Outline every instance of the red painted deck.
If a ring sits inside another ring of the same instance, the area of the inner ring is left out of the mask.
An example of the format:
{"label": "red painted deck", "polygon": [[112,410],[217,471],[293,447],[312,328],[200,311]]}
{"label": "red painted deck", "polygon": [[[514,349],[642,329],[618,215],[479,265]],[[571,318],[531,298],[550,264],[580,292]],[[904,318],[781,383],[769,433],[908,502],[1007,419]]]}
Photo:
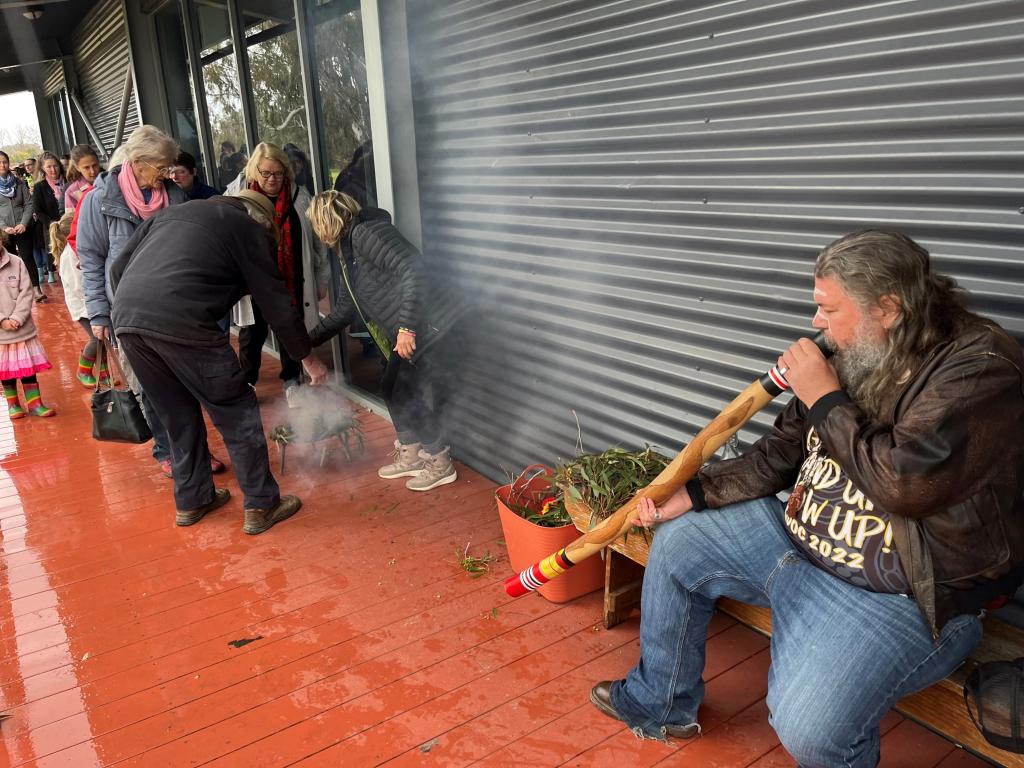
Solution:
{"label": "red painted deck", "polygon": [[[374,471],[388,452],[394,434],[385,420],[363,413],[368,453],[352,464],[335,455],[322,470],[293,448],[281,487],[302,497],[306,505],[296,517],[255,538],[241,534],[242,508],[238,499],[192,528],[175,528],[170,483],[159,474],[147,448],[96,443],[90,438],[89,393],[73,379],[82,332],[68,320],[57,289],[35,317],[55,369],[40,376],[45,401],[60,410],[56,419],[0,420],[0,680],[0,765],[89,768],[93,766],[520,766],[793,766],[766,721],[767,640],[720,614],[712,624],[702,738],[670,746],[635,739],[622,725],[598,713],[586,700],[594,681],[623,675],[638,657],[637,619],[606,632],[601,626],[598,593],[558,607],[535,595],[511,602],[500,583],[509,572],[489,481],[460,466],[460,481],[431,494],[413,494],[400,483],[379,481]],[[883,766],[962,768],[984,765],[928,731],[891,714],[883,744]],[[268,362],[260,388],[267,429],[281,419],[276,363]],[[491,572],[476,580],[460,569],[455,556],[469,544],[471,553],[496,555]],[[226,459],[218,435],[210,443]],[[230,473],[222,483],[237,491]]]}

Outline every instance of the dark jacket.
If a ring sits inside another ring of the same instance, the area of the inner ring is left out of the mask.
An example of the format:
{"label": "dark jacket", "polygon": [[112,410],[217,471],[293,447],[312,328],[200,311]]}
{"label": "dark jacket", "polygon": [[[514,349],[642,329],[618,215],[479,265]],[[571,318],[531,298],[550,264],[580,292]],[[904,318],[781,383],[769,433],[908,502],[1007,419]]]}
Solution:
{"label": "dark jacket", "polygon": [[33,210],[37,218],[46,229],[51,222],[59,220],[63,212],[63,193],[59,201],[48,183],[43,177],[32,189],[33,205]]}
{"label": "dark jacket", "polygon": [[459,304],[432,284],[426,262],[415,246],[411,244],[391,222],[390,213],[374,208],[364,208],[354,217],[341,243],[343,277],[338,288],[338,306],[309,333],[317,346],[360,317],[344,280],[346,273],[355,298],[367,321],[373,322],[384,329],[393,345],[400,327],[414,331],[417,335],[417,354],[421,353],[451,328],[460,313]]}
{"label": "dark jacket", "polygon": [[162,210],[139,227],[111,266],[110,277],[115,297],[112,320],[115,333],[129,333],[157,338],[189,346],[216,346],[229,343],[219,324],[239,298],[250,293],[290,356],[299,361],[309,354],[311,347],[299,309],[295,307],[276,263],[276,246],[266,230],[249,217],[241,200],[219,196],[205,201],[194,201]]}
{"label": "dark jacket", "polygon": [[205,200],[220,194],[217,190],[201,181],[197,176],[193,182],[192,187],[187,194],[190,200]]}
{"label": "dark jacket", "polygon": [[720,507],[730,503],[775,494],[792,486],[805,456],[805,434],[813,425],[825,449],[866,497],[892,516],[893,540],[921,611],[934,634],[954,615],[976,612],[997,597],[1011,595],[1024,577],[1024,409],[1024,355],[1019,344],[993,323],[972,317],[954,338],[938,344],[906,384],[891,396],[892,428],[873,423],[843,391],[822,397],[809,412],[795,397],[778,417],[773,430],[741,457],[707,465],[687,485],[696,509]]}
{"label": "dark jacket", "polygon": [[[142,221],[129,208],[119,187],[118,178],[123,166],[119,166],[100,174],[94,182],[94,190],[86,195],[79,204],[75,247],[83,275],[83,289],[88,313],[93,325],[110,325],[110,307],[113,295],[108,278],[109,268]],[[183,190],[172,181],[164,180],[164,186],[170,206],[187,200]]]}

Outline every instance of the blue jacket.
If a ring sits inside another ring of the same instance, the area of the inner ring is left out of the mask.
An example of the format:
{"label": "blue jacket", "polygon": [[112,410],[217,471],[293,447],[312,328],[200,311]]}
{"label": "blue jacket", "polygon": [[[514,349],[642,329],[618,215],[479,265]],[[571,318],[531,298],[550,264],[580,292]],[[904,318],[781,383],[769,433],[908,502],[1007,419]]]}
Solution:
{"label": "blue jacket", "polygon": [[[93,325],[109,326],[113,294],[110,284],[109,273],[110,267],[142,221],[129,209],[118,184],[117,177],[121,171],[121,165],[99,175],[94,184],[94,190],[85,197],[80,206],[76,245],[82,272],[86,310]],[[173,181],[163,180],[170,205],[186,202],[188,196]]]}

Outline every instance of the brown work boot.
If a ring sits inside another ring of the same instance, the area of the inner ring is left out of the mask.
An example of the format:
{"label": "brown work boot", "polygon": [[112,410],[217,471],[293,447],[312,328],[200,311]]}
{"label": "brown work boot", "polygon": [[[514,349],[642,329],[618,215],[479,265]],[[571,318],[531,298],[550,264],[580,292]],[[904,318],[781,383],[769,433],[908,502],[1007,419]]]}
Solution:
{"label": "brown work boot", "polygon": [[393,463],[380,467],[378,471],[378,476],[384,479],[391,479],[410,476],[418,476],[423,472],[424,462],[420,455],[421,443],[403,444],[396,439],[394,443]]}
{"label": "brown work boot", "polygon": [[301,508],[302,502],[296,495],[281,496],[279,503],[271,510],[257,509],[246,509],[243,530],[245,534],[254,535],[264,532],[276,524],[294,515]]}
{"label": "brown work boot", "polygon": [[[613,681],[601,681],[592,688],[590,695],[590,700],[599,711],[612,718],[625,722],[625,721],[611,703],[610,689]],[[700,734],[701,730],[700,725],[696,722],[685,725],[668,724],[661,726],[662,736],[666,738],[683,739],[690,739]],[[636,729],[631,728],[635,734],[640,735]]]}
{"label": "brown work boot", "polygon": [[221,488],[215,490],[215,495],[214,500],[199,508],[191,510],[177,510],[175,522],[177,526],[189,526],[198,522],[207,514],[217,509],[227,503],[230,498],[230,490]]}

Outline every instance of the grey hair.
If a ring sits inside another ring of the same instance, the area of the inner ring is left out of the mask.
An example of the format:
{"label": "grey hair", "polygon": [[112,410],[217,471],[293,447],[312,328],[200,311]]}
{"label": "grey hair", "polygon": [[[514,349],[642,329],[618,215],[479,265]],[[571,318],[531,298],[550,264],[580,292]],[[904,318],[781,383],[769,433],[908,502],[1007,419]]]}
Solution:
{"label": "grey hair", "polygon": [[178,144],[170,137],[155,127],[147,124],[135,129],[124,144],[124,148],[128,159],[134,163],[140,161],[166,165],[173,163],[179,152]]}
{"label": "grey hair", "polygon": [[953,334],[970,314],[965,308],[966,294],[951,277],[931,272],[929,252],[906,235],[892,231],[868,229],[847,235],[826,246],[816,259],[815,277],[834,279],[857,305],[866,310],[879,306],[884,298],[894,302],[900,314],[888,331],[885,353],[876,370],[860,389],[861,405],[877,418],[881,415],[885,400],[898,390],[900,382],[921,364],[934,345]]}

